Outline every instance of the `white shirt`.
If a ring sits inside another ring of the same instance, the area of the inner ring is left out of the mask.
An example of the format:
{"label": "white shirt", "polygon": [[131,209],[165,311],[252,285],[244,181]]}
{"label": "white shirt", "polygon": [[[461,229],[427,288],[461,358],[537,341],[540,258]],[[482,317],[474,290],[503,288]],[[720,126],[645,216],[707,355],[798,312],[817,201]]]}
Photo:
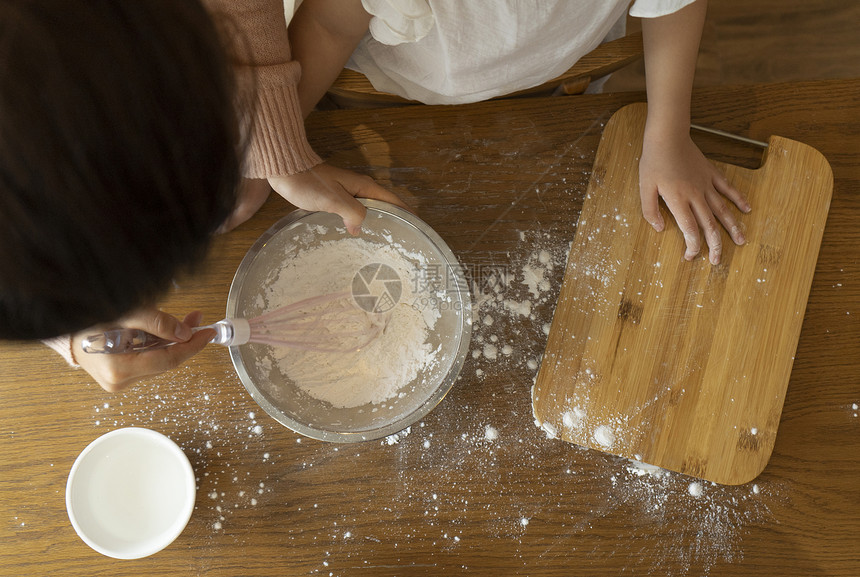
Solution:
{"label": "white shirt", "polygon": [[[347,66],[365,74],[376,89],[429,104],[453,104],[480,101],[535,86],[560,75],[604,40],[617,22],[624,20],[629,0],[362,0],[363,7],[373,16],[369,33],[357,47]],[[638,17],[656,17],[675,12],[695,0],[635,0],[629,14]]]}

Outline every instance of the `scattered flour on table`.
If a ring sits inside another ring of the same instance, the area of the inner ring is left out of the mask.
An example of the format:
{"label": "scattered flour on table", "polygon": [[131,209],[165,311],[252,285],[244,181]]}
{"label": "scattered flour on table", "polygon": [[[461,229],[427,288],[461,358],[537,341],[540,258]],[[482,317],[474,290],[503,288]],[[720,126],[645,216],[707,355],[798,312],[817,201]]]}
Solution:
{"label": "scattered flour on table", "polygon": [[341,353],[304,351],[288,348],[271,349],[275,364],[283,374],[310,396],[341,408],[381,403],[393,397],[435,362],[438,351],[428,342],[428,336],[440,314],[436,308],[413,306],[418,295],[420,255],[407,255],[394,244],[384,244],[360,238],[347,238],[325,242],[287,258],[273,283],[267,289],[265,297],[269,310],[311,297],[350,290],[355,275],[363,266],[376,263],[387,266],[395,271],[399,279],[400,295],[387,293],[397,303],[389,310],[379,314],[389,315],[383,334],[358,351]]}
{"label": "scattered flour on table", "polygon": [[220,377],[199,375],[191,365],[147,380],[112,397],[110,404],[101,402],[93,407],[93,425],[99,429],[112,429],[124,427],[145,427],[160,431],[175,441],[189,458],[196,474],[197,490],[200,496],[191,522],[202,522],[216,534],[229,526],[233,514],[255,506],[264,499],[270,499],[269,471],[283,456],[270,448],[266,427],[257,420],[257,414],[249,408],[254,404],[242,389],[232,367]]}
{"label": "scattered flour on table", "polygon": [[406,427],[408,428],[402,430],[397,433],[392,434],[385,437],[382,441],[383,444],[389,445],[393,445],[398,443],[407,436],[408,436],[411,431],[411,427]]}
{"label": "scattered flour on table", "polygon": [[[681,575],[686,575],[697,564],[705,576],[719,563],[737,563],[743,559],[744,551],[741,541],[747,525],[772,522],[773,516],[766,501],[762,500],[764,491],[758,483],[739,486],[727,486],[693,478],[639,461],[626,461],[627,478],[612,484],[611,497],[628,501],[637,500],[644,516],[653,518],[655,524],[681,517],[688,518],[691,522],[675,526],[674,537],[679,541],[691,541],[691,545],[680,549],[672,539],[661,539],[654,542],[652,572],[656,574],[663,570],[669,575],[669,565],[677,569],[680,561]],[[643,527],[643,538],[650,537],[649,530]],[[775,494],[776,486],[770,483],[770,492]]]}
{"label": "scattered flour on table", "polygon": [[664,474],[668,474],[668,471],[656,466],[646,463],[638,461],[631,461],[629,465],[626,468],[628,472],[638,477],[641,477],[645,475],[649,475],[658,478]]}
{"label": "scattered flour on table", "polygon": [[[510,255],[505,263],[476,266],[470,278],[473,300],[473,313],[476,321],[473,327],[473,344],[471,355],[474,360],[503,361],[532,370],[538,369],[542,343],[530,334],[536,327],[545,339],[544,324],[548,328],[570,242],[560,242],[548,233],[539,233],[534,236],[521,232],[520,239],[527,252],[521,255]],[[487,371],[479,368],[482,377]]]}
{"label": "scattered flour on table", "polygon": [[701,482],[696,481],[689,483],[688,490],[689,494],[694,497],[701,497],[703,493],[703,486]]}
{"label": "scattered flour on table", "polygon": [[484,357],[490,360],[495,360],[498,355],[498,350],[496,346],[491,344],[485,344],[483,347],[483,353]]}

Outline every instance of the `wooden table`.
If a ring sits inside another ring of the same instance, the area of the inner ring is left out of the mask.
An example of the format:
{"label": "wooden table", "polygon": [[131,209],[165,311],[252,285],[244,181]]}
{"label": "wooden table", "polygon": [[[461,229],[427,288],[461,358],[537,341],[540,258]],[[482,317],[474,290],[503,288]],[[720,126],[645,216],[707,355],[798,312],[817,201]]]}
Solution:
{"label": "wooden table", "polygon": [[[2,344],[0,386],[0,511],[0,575],[205,575],[210,576],[377,575],[857,575],[860,552],[860,282],[860,80],[713,89],[694,95],[694,121],[763,140],[773,133],[806,142],[824,152],[835,172],[835,190],[773,457],[755,484],[733,487],[706,485],[700,498],[689,494],[690,477],[646,475],[625,461],[548,438],[533,424],[529,392],[546,339],[544,324],[549,323],[603,123],[622,105],[644,98],[641,94],[600,95],[473,105],[316,114],[309,122],[313,144],[331,162],[367,173],[399,193],[447,241],[474,280],[478,305],[472,351],[453,390],[432,413],[397,438],[340,446],[301,437],[276,423],[255,405],[234,374],[226,350],[211,346],[183,369],[147,381],[122,394],[107,394],[39,344]],[[169,435],[185,449],[199,477],[198,505],[186,530],[168,549],[140,561],[115,561],[93,552],[73,533],[64,508],[65,479],[76,456],[95,437],[122,426],[147,426]],[[252,241],[290,208],[274,197],[251,222],[219,240],[199,277],[183,279],[164,307],[177,314],[198,306],[210,321],[222,317],[231,276]],[[696,138],[707,154],[721,160],[755,166],[760,151],[709,136]],[[494,361],[482,353],[490,343],[499,351]],[[529,300],[531,317],[519,314]]]}

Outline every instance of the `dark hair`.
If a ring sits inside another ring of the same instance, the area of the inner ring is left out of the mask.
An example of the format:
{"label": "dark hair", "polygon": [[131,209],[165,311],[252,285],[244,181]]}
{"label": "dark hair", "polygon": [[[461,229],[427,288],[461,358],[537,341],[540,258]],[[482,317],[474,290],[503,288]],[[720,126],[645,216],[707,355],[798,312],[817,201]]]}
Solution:
{"label": "dark hair", "polygon": [[47,338],[116,319],[164,294],[174,277],[204,258],[213,233],[233,209],[240,172],[241,149],[236,108],[236,86],[219,30],[198,0],[95,0],[60,2],[53,0],[0,0],[0,338]]}

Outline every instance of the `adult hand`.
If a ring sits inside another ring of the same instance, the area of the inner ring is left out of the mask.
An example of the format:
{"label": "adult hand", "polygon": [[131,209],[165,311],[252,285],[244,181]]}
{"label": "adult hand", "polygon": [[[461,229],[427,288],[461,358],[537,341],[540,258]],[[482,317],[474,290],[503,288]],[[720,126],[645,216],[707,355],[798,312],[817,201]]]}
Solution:
{"label": "adult hand", "polygon": [[323,211],[337,214],[343,218],[343,222],[350,234],[357,235],[366,214],[366,209],[355,197],[374,199],[388,202],[411,211],[409,207],[393,193],[378,185],[371,177],[323,163],[307,171],[295,175],[271,177],[268,180],[274,190],[296,207],[312,211]]}
{"label": "adult hand", "polygon": [[732,211],[722,199],[726,196],[740,211],[749,212],[750,206],[742,194],[732,186],[713,164],[707,160],[688,135],[677,138],[649,137],[647,133],[639,168],[640,190],[643,216],[658,231],[662,231],[665,226],[658,204],[661,196],[676,220],[684,236],[686,247],[685,258],[691,261],[701,250],[700,229],[709,248],[709,261],[713,264],[719,264],[722,252],[722,239],[718,222],[728,231],[733,243],[743,245],[746,239]]}
{"label": "adult hand", "polygon": [[[72,349],[75,360],[86,371],[107,391],[116,392],[148,376],[152,376],[178,367],[205,347],[215,335],[214,330],[208,329],[192,334],[192,328],[199,325],[201,318],[199,310],[188,314],[183,321],[156,309],[144,309],[127,316],[116,325],[108,327],[94,327],[72,335]],[[85,353],[81,347],[82,339],[95,333],[103,332],[107,328],[132,328],[144,330],[154,335],[178,343],[167,348],[136,353],[109,354]]]}

